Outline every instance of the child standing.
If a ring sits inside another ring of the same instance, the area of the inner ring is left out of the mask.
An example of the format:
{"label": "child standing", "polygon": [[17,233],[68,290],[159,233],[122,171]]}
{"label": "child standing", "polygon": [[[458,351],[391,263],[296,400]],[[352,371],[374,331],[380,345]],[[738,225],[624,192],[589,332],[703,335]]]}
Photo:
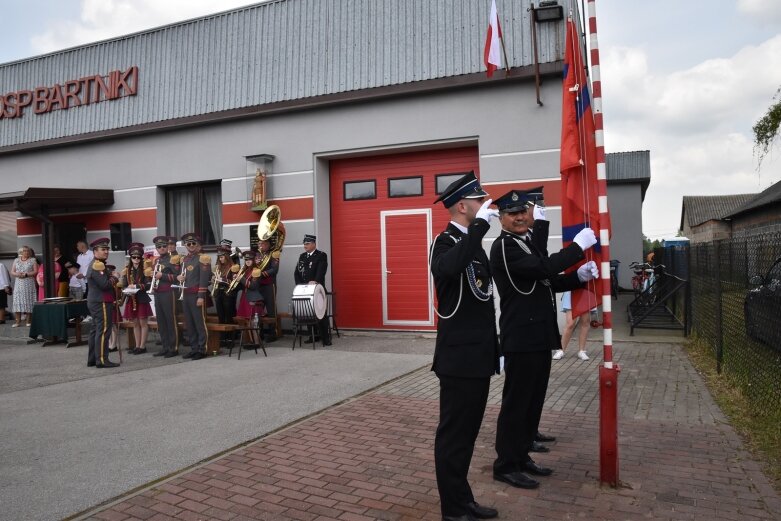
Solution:
{"label": "child standing", "polygon": [[69,278],[69,296],[75,300],[83,300],[86,286],[85,279],[79,277],[80,264],[75,262],[66,261],[64,265],[68,272]]}

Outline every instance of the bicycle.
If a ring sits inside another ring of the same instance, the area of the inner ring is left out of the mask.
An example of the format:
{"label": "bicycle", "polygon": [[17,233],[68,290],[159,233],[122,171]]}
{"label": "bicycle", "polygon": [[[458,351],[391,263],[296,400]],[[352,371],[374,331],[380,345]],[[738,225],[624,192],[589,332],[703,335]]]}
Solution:
{"label": "bicycle", "polygon": [[636,261],[632,261],[629,266],[633,271],[635,275],[631,278],[633,291],[636,297],[646,289],[649,275],[649,272],[653,273],[653,268],[647,263],[641,263]]}

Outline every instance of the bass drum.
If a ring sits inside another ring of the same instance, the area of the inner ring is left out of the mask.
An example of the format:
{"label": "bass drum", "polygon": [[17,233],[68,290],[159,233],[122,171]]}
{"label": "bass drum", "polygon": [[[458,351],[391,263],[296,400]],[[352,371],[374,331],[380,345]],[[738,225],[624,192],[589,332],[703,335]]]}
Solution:
{"label": "bass drum", "polygon": [[291,302],[295,317],[300,320],[319,320],[324,318],[327,311],[327,296],[324,287],[320,284],[303,284],[295,286]]}

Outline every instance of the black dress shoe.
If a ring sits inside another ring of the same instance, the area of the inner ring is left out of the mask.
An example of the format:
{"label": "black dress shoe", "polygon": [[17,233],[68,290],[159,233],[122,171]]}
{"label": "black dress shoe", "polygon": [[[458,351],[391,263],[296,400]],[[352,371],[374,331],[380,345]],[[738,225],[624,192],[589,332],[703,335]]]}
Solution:
{"label": "black dress shoe", "polygon": [[548,476],[552,474],[553,470],[549,468],[543,467],[537,464],[533,460],[529,460],[522,465],[523,469],[531,474],[539,476]]}
{"label": "black dress shoe", "polygon": [[118,349],[115,347],[114,348],[110,348],[109,347],[108,352],[117,352]]}
{"label": "black dress shoe", "polygon": [[113,368],[118,367],[121,365],[110,361],[107,361],[102,364],[96,363],[95,367],[100,368]]}
{"label": "black dress shoe", "polygon": [[87,366],[90,367],[94,367],[96,366],[96,362],[94,361],[88,361],[88,362]]}
{"label": "black dress shoe", "polygon": [[155,357],[161,357],[166,355],[168,353],[165,351],[160,351],[152,355]]}
{"label": "black dress shoe", "polygon": [[171,358],[176,356],[179,354],[175,351],[168,351],[170,352],[166,352],[163,354],[164,358]]}
{"label": "black dress shoe", "polygon": [[545,435],[541,433],[538,431],[535,436],[535,437],[534,441],[541,442],[552,442],[556,440],[556,437],[552,436]]}
{"label": "black dress shoe", "polygon": [[200,360],[206,358],[206,356],[205,354],[200,352],[197,352],[192,355],[192,360]]}
{"label": "black dress shoe", "polygon": [[333,343],[329,340],[325,341],[323,343],[324,346],[331,346],[332,344]]}
{"label": "black dress shoe", "polygon": [[147,349],[145,348],[137,348],[134,350],[134,354],[143,354],[147,353]]}
{"label": "black dress shoe", "polygon": [[498,516],[498,512],[495,508],[485,507],[480,505],[476,502],[471,502],[466,505],[468,510],[475,518],[480,519],[490,519],[494,518]]}
{"label": "black dress shoe", "polygon": [[532,444],[530,451],[533,452],[543,453],[547,453],[551,450],[546,446],[536,441],[533,441]]}
{"label": "black dress shoe", "polygon": [[468,513],[460,516],[443,516],[442,519],[444,521],[476,521],[476,519],[472,514]]}
{"label": "black dress shoe", "polygon": [[195,353],[191,351],[186,354],[182,355],[183,360],[184,359],[188,359],[193,358],[194,354]]}
{"label": "black dress shoe", "polygon": [[493,476],[494,480],[500,481],[512,485],[513,487],[527,489],[535,489],[539,487],[539,482],[525,475],[524,473],[520,472],[500,473],[494,472]]}

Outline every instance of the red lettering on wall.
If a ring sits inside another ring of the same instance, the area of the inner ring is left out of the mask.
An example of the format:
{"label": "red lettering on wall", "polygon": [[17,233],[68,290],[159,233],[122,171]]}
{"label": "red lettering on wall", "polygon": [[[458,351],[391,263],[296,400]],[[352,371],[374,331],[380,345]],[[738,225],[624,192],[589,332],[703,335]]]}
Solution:
{"label": "red lettering on wall", "polygon": [[64,85],[64,104],[63,108],[70,108],[71,105],[76,107],[81,105],[81,101],[78,96],[81,88],[81,83],[77,80],[69,80]]}
{"label": "red lettering on wall", "polygon": [[64,105],[62,92],[60,84],[55,84],[49,91],[49,110],[55,110],[65,108]]}
{"label": "red lettering on wall", "polygon": [[47,112],[49,109],[49,104],[47,96],[49,91],[49,89],[45,87],[38,87],[34,89],[33,100],[33,106],[35,114],[39,114]]}

